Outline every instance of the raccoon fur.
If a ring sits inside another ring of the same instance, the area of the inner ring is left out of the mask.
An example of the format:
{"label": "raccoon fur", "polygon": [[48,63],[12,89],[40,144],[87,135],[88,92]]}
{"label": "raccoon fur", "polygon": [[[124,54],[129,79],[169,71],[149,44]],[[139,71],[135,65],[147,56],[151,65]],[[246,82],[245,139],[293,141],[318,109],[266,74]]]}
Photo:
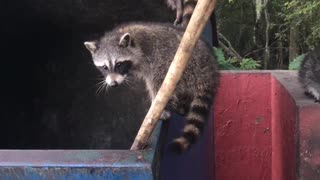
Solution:
{"label": "raccoon fur", "polygon": [[176,10],[176,18],[174,22],[174,25],[181,25],[182,27],[186,27],[187,25],[188,24],[193,12],[198,0],[166,0],[167,5],[173,10]]}
{"label": "raccoon fur", "polygon": [[299,73],[299,79],[305,90],[305,94],[314,98],[316,102],[320,103],[320,47],[317,48],[310,52],[305,56],[300,68]]}
{"label": "raccoon fur", "polygon": [[[109,32],[106,32],[104,36],[97,40],[84,43],[86,47],[91,53],[94,64],[101,72],[105,77],[106,83],[110,86],[116,86],[127,80],[128,77],[134,77],[142,79],[145,83],[152,102],[163,81],[176,52],[183,35],[184,31],[170,24],[138,22],[119,25]],[[189,62],[182,77],[178,83],[176,88],[165,109],[162,118],[168,118],[170,112],[174,112],[183,115],[187,121],[180,137],[174,140],[173,145],[176,149],[181,152],[190,148],[190,146],[198,140],[206,123],[216,91],[219,81],[219,73],[217,63],[212,53],[212,49],[203,41],[199,40],[196,44]]]}

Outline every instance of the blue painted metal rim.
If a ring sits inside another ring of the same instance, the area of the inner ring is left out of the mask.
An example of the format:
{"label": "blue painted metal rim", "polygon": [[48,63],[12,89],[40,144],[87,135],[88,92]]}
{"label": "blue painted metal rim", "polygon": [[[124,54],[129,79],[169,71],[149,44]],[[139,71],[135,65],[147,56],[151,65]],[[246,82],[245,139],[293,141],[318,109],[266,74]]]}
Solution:
{"label": "blue painted metal rim", "polygon": [[123,150],[0,150],[0,168],[5,167],[50,167],[58,167],[62,168],[64,167],[68,168],[73,167],[97,167],[120,168],[126,167],[141,168],[151,168],[154,158],[159,140],[160,131],[162,125],[161,121],[157,126],[151,137],[151,147],[148,149],[139,151]]}

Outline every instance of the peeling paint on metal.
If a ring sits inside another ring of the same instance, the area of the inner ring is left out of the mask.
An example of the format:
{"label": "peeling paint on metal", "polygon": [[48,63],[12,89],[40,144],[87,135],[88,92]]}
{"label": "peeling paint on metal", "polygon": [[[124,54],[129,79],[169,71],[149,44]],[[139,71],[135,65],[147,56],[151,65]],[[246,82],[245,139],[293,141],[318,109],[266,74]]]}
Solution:
{"label": "peeling paint on metal", "polygon": [[9,180],[21,179],[28,180],[52,179],[67,180],[71,179],[92,180],[106,179],[119,180],[125,179],[136,180],[148,180],[153,178],[152,165],[159,138],[161,123],[159,123],[151,137],[151,147],[152,148],[140,151],[120,150],[0,150],[0,179]]}

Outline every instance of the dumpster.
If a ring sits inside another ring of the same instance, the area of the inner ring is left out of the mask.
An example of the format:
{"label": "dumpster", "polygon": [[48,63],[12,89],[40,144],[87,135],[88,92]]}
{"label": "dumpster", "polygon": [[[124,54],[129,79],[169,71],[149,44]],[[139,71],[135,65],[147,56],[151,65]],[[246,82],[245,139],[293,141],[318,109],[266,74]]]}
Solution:
{"label": "dumpster", "polygon": [[[45,93],[33,101],[24,101],[28,98],[34,98],[33,94],[16,95],[17,91],[8,91],[7,96],[11,98],[2,110],[2,114],[0,162],[0,179],[159,179],[163,180],[180,179],[226,180],[237,179],[268,179],[272,180],[319,179],[319,129],[320,105],[305,95],[299,83],[296,71],[223,71],[219,90],[212,108],[212,112],[202,138],[188,151],[181,155],[173,153],[169,147],[171,140],[178,136],[181,128],[184,124],[183,118],[175,115],[169,120],[159,124],[153,134],[148,148],[141,151],[130,151],[129,149],[148,107],[146,92],[138,86],[130,90],[130,99],[126,87],[119,87],[97,97],[90,89],[80,90],[75,85],[75,94],[72,98],[72,103],[68,104],[70,96],[60,93],[65,98],[53,97],[48,99],[47,93],[65,90],[67,84],[71,82],[61,83],[62,78],[55,77],[50,82],[60,81],[60,85],[56,83],[50,84],[48,89],[44,89]],[[76,85],[80,86],[84,83],[92,83],[82,69],[78,75],[83,77],[85,81]],[[92,75],[96,73],[94,68],[89,69],[87,73]],[[55,103],[65,105],[59,108]]]}
{"label": "dumpster", "polygon": [[158,175],[157,171],[158,167],[157,153],[156,148],[157,139],[159,132],[159,126],[152,137],[152,145],[149,149],[142,151],[116,150],[0,150],[0,179],[21,179],[25,180],[46,179],[57,179],[61,180],[65,179],[94,180],[104,179],[120,180],[124,179],[141,180],[157,179]]}

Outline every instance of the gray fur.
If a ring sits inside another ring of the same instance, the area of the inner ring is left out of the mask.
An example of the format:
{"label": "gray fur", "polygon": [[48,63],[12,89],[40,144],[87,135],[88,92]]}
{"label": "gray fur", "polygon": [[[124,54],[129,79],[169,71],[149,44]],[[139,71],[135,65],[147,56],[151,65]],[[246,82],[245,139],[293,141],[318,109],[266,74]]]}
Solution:
{"label": "gray fur", "polygon": [[300,81],[302,84],[304,88],[307,95],[311,95],[315,100],[315,101],[320,103],[320,47],[319,47],[314,50],[306,55],[301,65],[301,67],[299,73]]}
{"label": "gray fur", "polygon": [[196,5],[198,0],[166,0],[167,5],[173,10],[176,10],[176,18],[174,22],[174,25],[181,25],[182,27],[186,27],[190,19]]}
{"label": "gray fur", "polygon": [[169,7],[173,10],[176,10],[176,18],[174,24],[175,25],[177,25],[181,23],[183,15],[183,0],[166,0],[168,7]]}
{"label": "gray fur", "polygon": [[[105,34],[102,38],[97,41],[97,48],[96,52],[92,53],[94,64],[104,64],[112,68],[116,61],[131,61],[132,65],[125,77],[134,76],[141,79],[146,83],[146,87],[149,93],[151,101],[153,100],[162,83],[183,35],[183,31],[169,24],[151,23],[129,23],[117,27],[112,31]],[[219,82],[219,74],[216,61],[212,53],[212,49],[207,46],[204,41],[200,40],[196,44],[193,53],[184,73],[175,90],[166,108],[166,110],[181,114],[186,117],[188,126],[183,130],[183,136],[175,141],[182,150],[188,149],[192,143],[193,139],[197,139],[201,130],[200,126],[205,123],[210,110],[211,104]],[[120,47],[119,42],[122,36],[127,33],[130,34],[130,40],[131,44],[126,47]],[[103,74],[107,77],[108,73]]]}

